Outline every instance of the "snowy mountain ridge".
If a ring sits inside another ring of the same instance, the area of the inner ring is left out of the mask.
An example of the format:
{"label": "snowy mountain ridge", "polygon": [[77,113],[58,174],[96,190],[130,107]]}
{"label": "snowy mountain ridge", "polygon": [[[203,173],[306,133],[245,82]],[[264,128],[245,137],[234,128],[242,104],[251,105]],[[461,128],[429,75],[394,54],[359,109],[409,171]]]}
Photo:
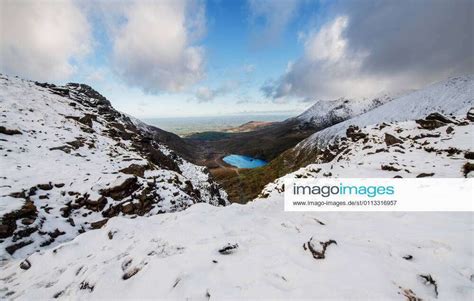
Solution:
{"label": "snowy mountain ridge", "polygon": [[334,100],[318,100],[309,108],[304,112],[293,119],[297,120],[301,123],[300,127],[304,128],[306,127],[323,128],[335,124],[362,114],[388,102],[392,100],[391,96],[385,94],[378,97],[371,98],[353,99],[341,98]]}
{"label": "snowy mountain ridge", "polygon": [[347,128],[351,125],[355,125],[361,127],[377,123],[414,120],[425,116],[436,111],[448,115],[459,115],[465,113],[469,108],[474,106],[474,75],[468,75],[466,76],[456,77],[433,84],[425,88],[397,97],[392,100],[359,115],[317,132],[304,140],[294,148],[299,151],[309,151],[317,147],[323,147],[339,136],[343,136]]}
{"label": "snowy mountain ridge", "polygon": [[132,119],[112,108],[107,99],[86,85],[70,84],[63,87],[38,83],[2,75],[0,79],[0,154],[2,159],[0,195],[0,258],[23,257],[39,249],[50,247],[71,239],[88,230],[102,227],[110,217],[119,215],[131,217],[155,215],[159,213],[179,211],[199,202],[206,202],[216,206],[228,204],[226,193],[211,179],[205,168],[191,164],[179,156],[157,137],[169,137],[160,130]]}

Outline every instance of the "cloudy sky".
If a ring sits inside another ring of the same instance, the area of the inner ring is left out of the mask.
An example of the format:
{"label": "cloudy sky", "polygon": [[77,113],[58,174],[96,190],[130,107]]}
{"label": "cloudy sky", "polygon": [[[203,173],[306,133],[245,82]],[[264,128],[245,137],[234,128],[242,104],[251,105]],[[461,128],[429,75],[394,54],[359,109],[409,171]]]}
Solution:
{"label": "cloudy sky", "polygon": [[213,0],[103,1],[49,0],[44,1],[22,0],[0,0],[0,72],[25,78],[62,84],[73,81],[87,83],[111,100],[116,108],[138,117],[187,116],[284,112],[302,110],[318,99],[369,97],[381,93],[411,90],[453,76],[474,73],[474,0],[354,0],[350,1],[310,0],[258,0],[236,1]]}

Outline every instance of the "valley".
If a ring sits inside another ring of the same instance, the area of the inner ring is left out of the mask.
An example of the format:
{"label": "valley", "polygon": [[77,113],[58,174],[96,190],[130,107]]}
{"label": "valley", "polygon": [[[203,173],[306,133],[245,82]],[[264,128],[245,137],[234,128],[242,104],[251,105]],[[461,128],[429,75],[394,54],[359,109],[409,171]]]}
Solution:
{"label": "valley", "polygon": [[[184,138],[155,127],[115,110],[107,99],[87,85],[70,83],[62,87],[2,75],[0,79],[2,112],[0,119],[0,152],[5,168],[1,170],[0,203],[0,241],[2,266],[1,279],[5,284],[0,293],[1,298],[63,297],[106,298],[117,294],[130,297],[139,290],[149,297],[256,296],[327,298],[351,295],[363,298],[367,285],[357,280],[362,270],[378,283],[371,293],[380,299],[401,295],[413,298],[468,299],[473,293],[466,288],[472,283],[472,243],[463,238],[471,232],[472,214],[455,212],[423,213],[386,212],[382,214],[335,212],[302,212],[290,214],[282,210],[285,178],[370,177],[395,178],[442,177],[473,177],[474,76],[452,78],[402,96],[357,100],[341,99],[317,102],[301,115],[281,121],[231,132],[203,132]],[[315,276],[313,268],[327,264],[329,278],[318,272],[318,290],[307,279]],[[340,294],[324,288],[336,286],[340,278],[353,284]],[[291,269],[279,269],[282,263],[290,264]],[[439,291],[427,278],[443,287]],[[156,290],[145,290],[152,282]],[[239,266],[253,266],[250,271]]]}
{"label": "valley", "polygon": [[[331,101],[318,101],[306,111],[299,115],[279,122],[250,122],[235,128],[231,131],[195,133],[183,139],[187,143],[195,149],[194,163],[208,167],[215,180],[226,190],[231,202],[244,203],[251,201],[260,193],[264,186],[278,178],[303,166],[312,160],[303,160],[296,158],[292,150],[296,145],[316,132],[368,111],[391,100],[389,96],[383,96],[370,99],[352,100],[343,98]],[[263,160],[269,163],[257,168],[237,168],[226,163],[221,159],[232,154],[236,154]],[[317,149],[312,153],[318,153]]]}

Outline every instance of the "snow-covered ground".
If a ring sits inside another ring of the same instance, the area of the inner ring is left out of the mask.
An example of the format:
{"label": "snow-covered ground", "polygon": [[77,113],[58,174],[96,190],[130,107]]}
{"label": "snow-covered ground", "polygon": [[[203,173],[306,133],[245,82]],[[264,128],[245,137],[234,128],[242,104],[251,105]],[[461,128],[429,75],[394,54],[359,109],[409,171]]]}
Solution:
{"label": "snow-covered ground", "polygon": [[[456,178],[465,176],[464,165],[471,161],[465,157],[473,158],[474,154],[474,122],[466,120],[464,116],[459,116],[456,120],[459,124],[449,123],[435,129],[421,129],[415,121],[396,122],[388,124],[380,124],[358,129],[347,137],[341,137],[320,154],[321,158],[331,157],[330,163],[312,164],[286,176],[307,178],[328,177],[357,178],[361,177],[384,178],[402,177],[407,178],[413,178],[423,174],[439,178]],[[283,186],[284,176],[275,182]],[[472,172],[468,176],[474,176]],[[323,162],[328,160],[317,160]]]}
{"label": "snow-covered ground", "polygon": [[373,109],[392,100],[393,98],[387,95],[383,95],[373,98],[351,99],[342,98],[334,100],[318,100],[309,108],[306,111],[294,118],[295,119],[304,124],[310,125],[316,128],[322,128],[354,117],[364,113]]}
{"label": "snow-covered ground", "polygon": [[457,115],[464,114],[469,108],[474,106],[474,75],[453,78],[440,82],[419,90],[397,97],[390,101],[371,110],[340,123],[315,133],[311,136],[299,143],[295,148],[308,152],[316,147],[324,146],[332,141],[335,137],[343,135],[350,125],[365,126],[384,122],[405,121],[421,118],[433,112],[437,112],[449,115]]}
{"label": "snow-covered ground", "polygon": [[[283,212],[283,177],[266,187],[260,198],[246,205],[235,204],[222,208],[199,203],[182,212],[133,219],[113,218],[101,229],[83,234],[57,248],[36,253],[25,259],[10,261],[1,272],[5,287],[2,293],[4,297],[25,299],[38,298],[161,298],[206,300],[240,298],[349,300],[419,300],[471,300],[474,296],[474,278],[473,213],[312,213]],[[359,177],[414,177],[423,173],[436,177],[465,177],[463,165],[471,161],[474,144],[472,139],[473,122],[466,119],[464,114],[446,125],[433,129],[419,129],[419,125],[413,121],[383,125],[374,125],[351,132],[349,136],[338,144],[340,153],[329,163],[310,165],[288,176],[293,177],[350,176]],[[390,166],[400,171],[383,170],[382,166]]]}
{"label": "snow-covered ground", "polygon": [[[1,158],[0,179],[0,217],[3,221],[0,225],[0,258],[7,258],[11,255],[21,258],[43,247],[50,247],[71,239],[88,229],[98,227],[110,217],[118,215],[135,216],[182,210],[198,202],[207,202],[217,206],[227,204],[225,192],[217,187],[203,167],[196,166],[182,159],[162,144],[148,141],[148,131],[143,130],[144,124],[139,128],[125,115],[114,110],[107,101],[93,91],[82,90],[80,86],[71,85],[53,90],[46,86],[42,87],[33,82],[3,75],[0,79],[0,103],[1,107],[0,124],[0,154]],[[68,97],[54,93],[62,93],[63,89],[69,89]]]}
{"label": "snow-covered ground", "polygon": [[[282,195],[277,193],[270,198],[245,205],[234,204],[223,209],[204,204],[197,204],[183,212],[136,219],[114,218],[102,229],[88,232],[54,249],[31,255],[23,265],[32,265],[27,271],[20,268],[21,260],[10,262],[1,272],[5,289],[1,292],[4,297],[28,299],[61,297],[68,299],[165,298],[198,300],[242,298],[329,300],[367,299],[376,300],[407,300],[406,296],[415,296],[428,300],[436,299],[435,286],[426,282],[421,276],[431,276],[437,285],[438,300],[473,300],[473,278],[472,213],[302,213],[284,212]],[[321,247],[318,243],[334,240],[338,243],[328,245],[324,259],[314,259],[310,251],[302,246],[311,239],[317,249]],[[228,245],[239,245],[229,254],[219,253]]]}

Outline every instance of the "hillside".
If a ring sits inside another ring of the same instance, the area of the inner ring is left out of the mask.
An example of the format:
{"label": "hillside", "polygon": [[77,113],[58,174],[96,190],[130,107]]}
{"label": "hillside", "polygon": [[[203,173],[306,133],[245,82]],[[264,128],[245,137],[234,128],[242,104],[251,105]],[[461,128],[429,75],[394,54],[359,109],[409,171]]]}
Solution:
{"label": "hillside", "polygon": [[[473,296],[472,283],[474,276],[472,234],[472,213],[398,212],[371,213],[283,212],[283,178],[268,185],[259,199],[245,205],[233,204],[223,208],[202,204],[195,205],[186,211],[137,219],[114,218],[100,230],[88,232],[65,244],[8,263],[1,273],[5,283],[3,296],[11,298],[149,298],[195,299],[252,298],[354,299],[395,300],[471,300]],[[474,142],[471,138],[474,127],[474,110],[442,123],[442,115],[427,116],[418,122],[413,121],[375,124],[364,128],[353,128],[332,147],[336,154],[328,163],[310,165],[286,177],[401,177],[461,177],[472,176]],[[437,128],[422,128],[430,124]]]}
{"label": "hillside", "polygon": [[236,127],[232,127],[227,129],[224,129],[223,132],[235,133],[244,132],[249,132],[264,128],[274,123],[275,122],[261,121],[250,121],[248,122]]}
{"label": "hillside", "polygon": [[174,135],[146,125],[115,110],[106,99],[87,85],[71,84],[62,87],[38,83],[1,75],[0,80],[0,104],[1,108],[0,125],[1,184],[0,189],[0,238],[1,258],[23,257],[43,248],[48,248],[69,240],[86,231],[99,228],[114,216],[124,216],[132,218],[182,210],[196,203],[205,202],[216,206],[228,204],[226,194],[210,177],[206,169],[190,163],[171,149],[184,145]]}
{"label": "hillside", "polygon": [[[316,162],[325,162],[333,158],[337,150],[331,149],[331,144],[339,137],[344,137],[348,128],[352,125],[361,127],[373,124],[421,119],[431,113],[438,112],[448,115],[456,115],[463,114],[474,106],[474,83],[473,76],[465,76],[450,79],[437,83],[419,90],[396,97],[389,101],[384,101],[380,106],[376,106],[366,112],[317,131],[309,137],[303,140],[294,147],[288,149],[272,160],[265,167],[249,170],[241,170],[238,177],[225,176],[224,181],[216,174],[216,178],[223,184],[230,196],[231,200],[244,203],[256,197],[266,184],[274,180],[309,164]],[[313,116],[310,114],[302,114],[302,116]],[[324,115],[317,120],[324,120]],[[325,106],[334,107],[331,103]],[[306,121],[312,117],[305,117]]]}
{"label": "hillside", "polygon": [[[185,140],[199,150],[196,157],[201,159],[197,161],[209,167],[215,167],[213,163],[217,157],[229,154],[240,154],[260,158],[269,161],[275,158],[282,153],[317,131],[333,125],[363,113],[391,100],[389,96],[384,96],[371,99],[352,100],[346,99],[340,99],[315,102],[310,108],[300,115],[294,118],[290,118],[281,122],[276,122],[255,126],[255,123],[242,125],[240,131],[213,132],[203,133],[192,135]],[[249,127],[254,130],[249,131]]]}
{"label": "hillside", "polygon": [[458,77],[439,82],[414,92],[398,97],[393,100],[365,113],[345,121],[326,129],[319,131],[299,144],[296,149],[312,148],[325,145],[337,136],[343,135],[350,125],[364,126],[376,123],[413,120],[423,117],[431,113],[436,112],[448,115],[457,115],[462,114],[471,107],[474,106],[474,75]]}
{"label": "hillside", "polygon": [[[286,163],[282,158],[298,143],[317,131],[331,126],[373,109],[392,100],[391,97],[385,95],[380,97],[365,99],[339,99],[327,101],[317,101],[307,110],[298,116],[281,122],[276,122],[249,132],[233,133],[208,132],[190,136],[187,141],[194,145],[198,153],[197,157],[202,158],[198,162],[209,167],[216,180],[223,186],[228,193],[231,202],[245,203],[252,199],[260,192],[264,185],[293,170],[286,167]],[[221,162],[221,158],[229,154],[241,154],[271,161],[267,167],[252,169],[244,169],[236,173],[235,168],[225,166],[225,162]]]}
{"label": "hillside", "polygon": [[313,128],[319,130],[349,119],[364,113],[373,109],[392,100],[392,97],[383,94],[382,96],[373,98],[351,99],[347,99],[343,98],[330,101],[323,100],[319,100],[304,112],[293,119],[300,121],[298,127],[302,129],[305,128]]}

